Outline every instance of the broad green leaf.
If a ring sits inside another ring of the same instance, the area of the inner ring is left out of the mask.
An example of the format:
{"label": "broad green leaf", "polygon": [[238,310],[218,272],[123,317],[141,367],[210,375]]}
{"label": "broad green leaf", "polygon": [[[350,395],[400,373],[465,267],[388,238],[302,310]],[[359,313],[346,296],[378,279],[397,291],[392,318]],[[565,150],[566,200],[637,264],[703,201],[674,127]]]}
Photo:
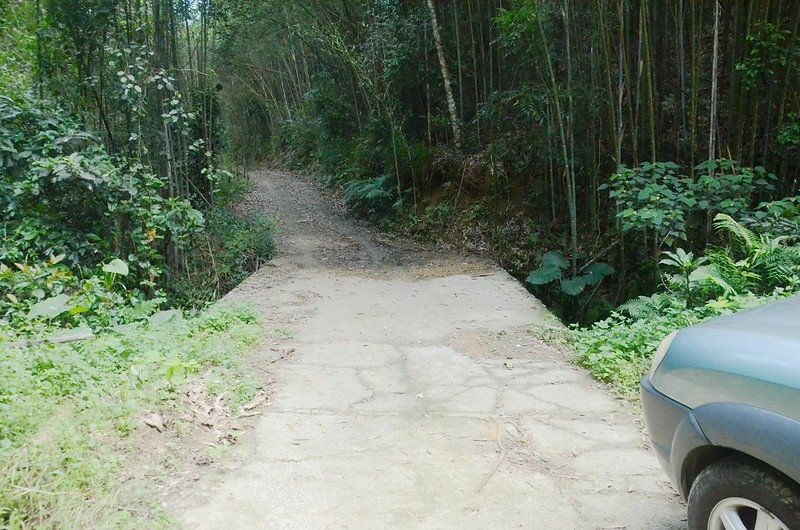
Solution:
{"label": "broad green leaf", "polygon": [[550,251],[542,256],[542,266],[552,266],[563,270],[569,268],[569,262],[561,252],[557,251]]}
{"label": "broad green leaf", "polygon": [[640,191],[638,195],[638,200],[642,201],[647,200],[653,195],[654,191],[653,187],[647,186]]}
{"label": "broad green leaf", "polygon": [[110,262],[102,267],[102,271],[109,273],[118,274],[123,276],[127,276],[129,274],[129,270],[127,264],[121,260],[116,258]]}
{"label": "broad green leaf", "polygon": [[69,296],[62,294],[40,301],[32,306],[28,314],[28,319],[41,318],[52,318],[57,316],[69,309]]}
{"label": "broad green leaf", "polygon": [[155,326],[165,324],[171,322],[184,320],[181,311],[174,309],[157,312],[150,316],[149,320],[150,324]]}
{"label": "broad green leaf", "polygon": [[572,278],[566,278],[561,280],[560,285],[562,291],[569,296],[576,296],[583,292],[586,286],[589,275],[585,275],[581,276],[577,276]]}
{"label": "broad green leaf", "polygon": [[586,267],[585,272],[589,275],[586,281],[587,285],[597,285],[606,277],[614,273],[614,268],[606,263],[599,262],[595,262]]}
{"label": "broad green leaf", "polygon": [[543,285],[561,278],[562,274],[562,270],[554,265],[546,264],[530,273],[526,279],[526,283],[534,285]]}
{"label": "broad green leaf", "polygon": [[165,374],[166,378],[170,385],[175,385],[181,382],[185,379],[186,375],[186,367],[183,363],[179,361],[175,361],[166,368]]}

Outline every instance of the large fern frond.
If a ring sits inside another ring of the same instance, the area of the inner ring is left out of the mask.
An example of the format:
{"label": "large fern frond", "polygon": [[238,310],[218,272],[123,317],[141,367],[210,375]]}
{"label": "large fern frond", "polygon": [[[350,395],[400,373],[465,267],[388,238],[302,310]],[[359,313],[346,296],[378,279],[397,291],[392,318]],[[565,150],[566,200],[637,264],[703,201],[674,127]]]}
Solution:
{"label": "large fern frond", "polygon": [[748,260],[735,261],[727,251],[723,249],[711,249],[706,252],[709,260],[717,275],[729,285],[737,292],[743,292],[748,290],[756,283],[761,280],[761,277],[752,271]]}
{"label": "large fern frond", "polygon": [[719,213],[714,218],[714,227],[718,232],[722,232],[730,236],[732,240],[743,246],[745,250],[748,254],[760,247],[760,241],[757,235],[727,214]]}

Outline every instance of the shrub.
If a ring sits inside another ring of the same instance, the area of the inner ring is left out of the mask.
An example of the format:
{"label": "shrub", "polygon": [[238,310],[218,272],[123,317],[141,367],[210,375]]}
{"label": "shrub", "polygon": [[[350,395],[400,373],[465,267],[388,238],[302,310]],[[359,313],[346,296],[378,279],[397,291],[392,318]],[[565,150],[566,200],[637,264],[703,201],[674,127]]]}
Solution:
{"label": "shrub", "polygon": [[128,166],[110,157],[92,135],[82,130],[70,117],[59,111],[28,100],[17,102],[0,96],[0,225],[7,243],[0,252],[0,260],[10,266],[15,262],[34,262],[61,254],[70,266],[94,267],[109,256],[123,256],[131,267],[130,284],[154,288],[163,273],[168,245],[184,246],[203,227],[203,216],[186,201],[163,197],[163,181],[139,165]]}
{"label": "shrub", "polygon": [[196,239],[190,248],[192,259],[188,270],[184,276],[175,278],[168,284],[169,296],[171,303],[186,307],[197,307],[207,304],[232,289],[271,258],[274,251],[273,233],[274,225],[267,217],[257,212],[241,217],[228,208],[221,207],[206,213],[206,229],[202,237]]}
{"label": "shrub", "polygon": [[720,159],[705,162],[695,167],[691,175],[680,174],[681,167],[671,162],[646,162],[635,168],[620,167],[619,171],[611,176],[610,185],[603,185],[601,189],[610,188],[609,196],[616,202],[618,218],[623,231],[650,231],[656,234],[670,247],[677,242],[690,240],[691,216],[695,214],[705,214],[710,220],[717,212],[738,216],[749,210],[752,201],[760,191],[769,191],[773,189],[772,182],[777,178],[761,167],[749,168],[740,166],[735,161]]}
{"label": "shrub", "polygon": [[376,217],[382,216],[390,212],[397,199],[396,189],[392,190],[394,183],[391,175],[384,175],[374,178],[362,179],[349,181],[343,186],[344,191],[343,196],[345,203],[359,214]]}

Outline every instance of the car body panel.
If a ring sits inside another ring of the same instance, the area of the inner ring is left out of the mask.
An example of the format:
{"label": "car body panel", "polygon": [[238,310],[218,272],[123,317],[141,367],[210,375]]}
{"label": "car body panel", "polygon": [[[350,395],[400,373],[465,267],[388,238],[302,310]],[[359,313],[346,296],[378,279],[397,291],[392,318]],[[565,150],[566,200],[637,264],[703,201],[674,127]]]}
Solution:
{"label": "car body panel", "polygon": [[683,486],[682,466],[687,455],[698,448],[711,445],[694,418],[691,410],[683,405],[663,395],[653,387],[648,377],[644,377],[641,385],[642,401],[647,429],[658,459],[672,481],[678,488],[684,496],[688,496],[688,489]]}
{"label": "car body panel", "polygon": [[800,484],[800,421],[785,416],[771,411],[751,406],[729,403],[716,403],[702,406],[691,412],[705,436],[713,446],[727,448],[745,454],[765,463],[786,475],[796,482]]}
{"label": "car body panel", "polygon": [[715,319],[679,331],[670,344],[664,358],[651,375],[642,379],[642,401],[647,429],[660,462],[683,495],[688,495],[692,480],[709,459],[735,453],[743,454],[767,464],[800,484],[800,297],[795,297]]}
{"label": "car body panel", "polygon": [[680,331],[673,341],[667,354],[653,376],[652,384],[659,392],[692,409],[711,403],[724,402],[744,404],[770,410],[800,421],[800,296],[705,322]]}

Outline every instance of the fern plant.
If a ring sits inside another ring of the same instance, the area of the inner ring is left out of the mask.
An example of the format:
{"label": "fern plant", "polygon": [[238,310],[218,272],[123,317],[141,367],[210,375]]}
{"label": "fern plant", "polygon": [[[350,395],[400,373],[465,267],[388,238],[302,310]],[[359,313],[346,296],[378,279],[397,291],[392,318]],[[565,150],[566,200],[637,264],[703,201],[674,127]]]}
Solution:
{"label": "fern plant", "polygon": [[763,292],[769,292],[777,287],[797,284],[800,276],[800,247],[792,245],[790,236],[774,236],[767,234],[757,234],[726,214],[718,214],[714,220],[714,226],[717,232],[728,237],[733,247],[732,251],[742,257],[737,261],[720,259],[719,253],[715,264],[720,272],[734,279],[734,272],[751,281],[751,286]]}
{"label": "fern plant", "polygon": [[343,187],[343,199],[347,205],[360,213],[371,215],[382,213],[387,211],[395,204],[395,195],[392,191],[392,180],[389,174],[373,178],[353,180],[346,183]]}

